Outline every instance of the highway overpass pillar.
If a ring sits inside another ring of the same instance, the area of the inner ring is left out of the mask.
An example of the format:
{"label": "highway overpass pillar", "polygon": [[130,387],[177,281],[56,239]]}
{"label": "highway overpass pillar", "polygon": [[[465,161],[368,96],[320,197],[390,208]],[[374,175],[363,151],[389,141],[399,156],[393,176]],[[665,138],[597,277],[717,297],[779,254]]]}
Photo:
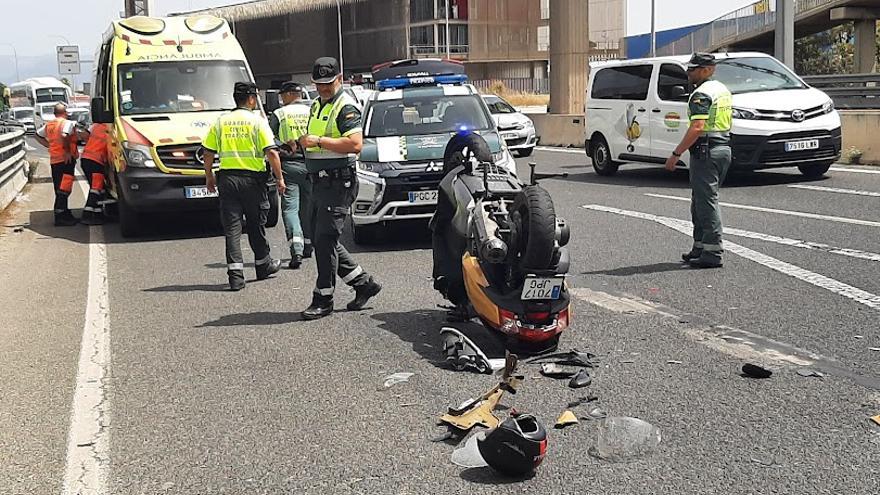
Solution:
{"label": "highway overpass pillar", "polygon": [[794,0],[777,0],[775,39],[775,45],[774,56],[790,68],[794,70],[794,45],[795,33],[794,29],[795,21],[795,4]]}
{"label": "highway overpass pillar", "polygon": [[556,114],[580,114],[584,112],[586,86],[588,74],[589,40],[589,2],[581,0],[550,0],[550,89],[551,95],[550,112]]}
{"label": "highway overpass pillar", "polygon": [[875,19],[855,20],[854,58],[855,72],[862,74],[875,72],[877,56],[877,24]]}

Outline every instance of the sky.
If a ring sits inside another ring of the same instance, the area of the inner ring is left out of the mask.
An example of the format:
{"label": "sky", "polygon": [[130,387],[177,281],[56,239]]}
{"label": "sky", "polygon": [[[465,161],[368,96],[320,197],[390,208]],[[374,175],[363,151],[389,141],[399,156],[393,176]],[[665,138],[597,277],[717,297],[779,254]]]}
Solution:
{"label": "sky", "polygon": [[[69,43],[80,46],[80,59],[91,60],[102,36],[112,19],[117,18],[124,7],[124,0],[81,0],[73,3],[69,0],[38,0],[28,3],[16,1],[17,8],[15,14],[4,9],[4,22],[0,34],[0,78],[7,79],[14,73],[12,50],[7,44],[13,44],[17,52],[22,78],[43,74],[28,74],[30,70],[46,67],[46,57],[54,57],[56,45]],[[709,21],[755,0],[715,0],[702,2],[699,9],[693,8],[696,0],[655,0],[657,7],[657,29],[661,30]],[[150,0],[151,14],[156,15],[242,2],[242,0]],[[643,33],[650,30],[650,0],[628,0],[627,17],[627,35]],[[31,13],[20,12],[32,4],[38,11]],[[76,78],[77,86],[87,78],[84,74]],[[4,4],[14,0],[0,0]],[[38,62],[34,57],[41,57]]]}

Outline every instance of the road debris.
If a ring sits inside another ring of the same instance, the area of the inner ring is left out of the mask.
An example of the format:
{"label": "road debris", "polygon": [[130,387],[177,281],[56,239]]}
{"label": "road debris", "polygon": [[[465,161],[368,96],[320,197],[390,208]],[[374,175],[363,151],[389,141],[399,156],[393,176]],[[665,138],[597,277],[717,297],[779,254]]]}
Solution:
{"label": "road debris", "polygon": [[387,389],[397,384],[407,382],[410,377],[414,376],[414,373],[408,372],[397,372],[385,378],[383,385],[384,388]]}
{"label": "road debris", "polygon": [[625,359],[623,360],[619,360],[620,364],[631,364],[635,363],[635,360],[629,359]]}
{"label": "road debris", "polygon": [[574,413],[570,410],[565,410],[560,416],[557,420],[554,426],[555,429],[562,429],[568,426],[580,423]]}
{"label": "road debris", "polygon": [[674,360],[668,360],[666,364],[672,364],[679,365],[684,363],[682,361]]}
{"label": "road debris", "polygon": [[446,363],[458,372],[470,369],[481,373],[488,374],[504,368],[505,359],[491,359],[470,339],[458,330],[450,327],[443,327],[440,332],[443,343],[443,353]]}
{"label": "road debris", "polygon": [[764,379],[772,377],[772,371],[757,365],[748,363],[742,366],[742,370],[743,376],[753,378],[760,379]]}
{"label": "road debris", "polygon": [[880,347],[869,347],[871,348],[867,348],[871,351],[880,352]]}
{"label": "road debris", "polygon": [[576,389],[585,387],[591,385],[592,379],[587,369],[581,369],[576,375],[571,378],[568,385],[571,388]]}
{"label": "road debris", "polygon": [[524,377],[513,375],[519,360],[516,355],[508,353],[501,382],[477,399],[470,399],[457,408],[449,408],[448,412],[440,417],[440,422],[461,432],[469,430],[478,425],[488,428],[494,428],[498,426],[500,420],[494,415],[494,411],[505,391],[515,394],[517,388],[521,383]]}
{"label": "road debris", "polygon": [[600,421],[598,425],[598,438],[594,454],[601,459],[612,461],[620,461],[648,455],[654,452],[661,443],[661,431],[655,426],[638,418],[630,417],[610,417]]}
{"label": "road debris", "polygon": [[24,228],[21,226],[16,226],[18,227],[14,227],[13,230],[14,233],[20,233],[24,231]]}
{"label": "road debris", "polygon": [[878,425],[880,425],[880,415],[877,415],[870,418],[870,420],[871,420]]}
{"label": "road debris", "polygon": [[561,365],[593,368],[597,367],[595,355],[591,353],[581,352],[576,349],[566,352],[562,352],[536,356],[524,362],[531,364],[550,362]]}
{"label": "road debris", "polygon": [[533,415],[526,414],[513,414],[488,432],[479,432],[473,435],[459,448],[452,453],[452,462],[461,467],[472,468],[489,467],[500,474],[511,477],[523,477],[531,474],[539,467],[546,455],[548,443],[546,431]]}
{"label": "road debris", "polygon": [[589,408],[586,416],[582,416],[581,419],[590,420],[599,420],[606,419],[607,415],[606,411],[597,404],[594,404]]}
{"label": "road debris", "polygon": [[554,363],[543,363],[541,366],[541,374],[547,377],[554,378],[567,378],[571,377],[576,373],[573,371],[567,370],[563,368],[559,365]]}
{"label": "road debris", "polygon": [[804,368],[796,370],[797,374],[803,377],[815,377],[822,378],[826,375],[823,373],[815,370]]}

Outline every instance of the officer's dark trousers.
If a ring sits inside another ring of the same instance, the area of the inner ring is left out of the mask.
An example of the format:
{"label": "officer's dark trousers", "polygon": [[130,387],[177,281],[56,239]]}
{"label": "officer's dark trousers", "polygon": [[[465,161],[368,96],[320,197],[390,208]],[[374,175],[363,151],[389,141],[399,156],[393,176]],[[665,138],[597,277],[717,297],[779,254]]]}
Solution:
{"label": "officer's dark trousers", "polygon": [[80,164],[90,186],[90,188],[86,203],[83,209],[83,217],[94,217],[103,215],[103,207],[102,202],[104,199],[104,165],[86,158],[82,158]]}
{"label": "officer's dark trousers", "polygon": [[689,170],[692,190],[691,212],[693,225],[694,249],[701,250],[703,259],[720,260],[723,253],[722,240],[722,224],[719,203],[719,190],[729,169],[731,161],[731,149],[728,145],[709,147],[708,153],[692,152]]}
{"label": "officer's dark trousers", "polygon": [[219,194],[221,219],[226,241],[226,257],[230,282],[237,280],[244,280],[244,263],[240,242],[242,231],[242,219],[246,218],[248,240],[255,257],[255,264],[258,268],[271,261],[269,244],[266,238],[265,226],[270,208],[267,191],[267,181],[264,174],[225,170],[218,173],[217,184]]}
{"label": "officer's dark trousers", "polygon": [[61,162],[51,165],[52,178],[55,192],[54,213],[56,217],[63,216],[71,216],[68,204],[69,197],[72,191],[74,181],[75,167],[75,161],[72,160],[68,162]]}
{"label": "officer's dark trousers", "polygon": [[312,213],[314,233],[312,238],[318,274],[314,296],[315,301],[327,301],[332,300],[335,288],[337,275],[347,284],[354,287],[367,283],[370,279],[369,275],[355,262],[346,248],[339,243],[346,219],[350,212],[351,205],[357,196],[358,186],[357,179],[353,172],[350,179],[317,178],[312,181]]}
{"label": "officer's dark trousers", "polygon": [[291,256],[303,254],[305,245],[311,245],[311,215],[309,206],[311,186],[304,163],[300,161],[284,161],[282,164],[283,176],[288,189],[282,197],[282,215]]}

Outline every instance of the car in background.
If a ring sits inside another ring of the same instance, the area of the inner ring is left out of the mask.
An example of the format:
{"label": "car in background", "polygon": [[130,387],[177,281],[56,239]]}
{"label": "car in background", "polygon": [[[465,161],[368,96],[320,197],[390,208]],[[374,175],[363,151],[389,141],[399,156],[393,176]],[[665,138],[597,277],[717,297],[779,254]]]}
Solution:
{"label": "car in background", "polygon": [[531,155],[539,140],[533,121],[527,116],[517,110],[504,99],[495,95],[482,95],[483,99],[486,103],[509,149],[521,157],[526,157]]}
{"label": "car in background", "polygon": [[39,104],[34,107],[34,121],[35,129],[39,129],[49,122],[55,119],[54,110],[55,103],[49,103],[45,104]]}
{"label": "car in background", "polygon": [[439,185],[444,176],[444,152],[449,141],[457,132],[474,132],[480,134],[487,143],[497,166],[516,174],[516,164],[499,132],[498,127],[477,89],[468,83],[462,63],[436,59],[414,59],[382,64],[372,70],[379,90],[370,96],[363,113],[364,142],[357,168],[359,190],[352,212],[354,242],[367,245],[382,238],[383,230],[389,223],[411,220],[427,222],[436,210]]}
{"label": "car in background", "polygon": [[34,121],[34,109],[31,107],[14,107],[10,109],[10,118],[24,125],[27,133],[34,134],[36,129]]}
{"label": "car in background", "polygon": [[[90,109],[76,106],[68,107],[68,119],[76,122],[79,128],[86,130],[90,129],[92,122],[90,111]],[[78,144],[85,144],[85,142],[80,139]]]}

